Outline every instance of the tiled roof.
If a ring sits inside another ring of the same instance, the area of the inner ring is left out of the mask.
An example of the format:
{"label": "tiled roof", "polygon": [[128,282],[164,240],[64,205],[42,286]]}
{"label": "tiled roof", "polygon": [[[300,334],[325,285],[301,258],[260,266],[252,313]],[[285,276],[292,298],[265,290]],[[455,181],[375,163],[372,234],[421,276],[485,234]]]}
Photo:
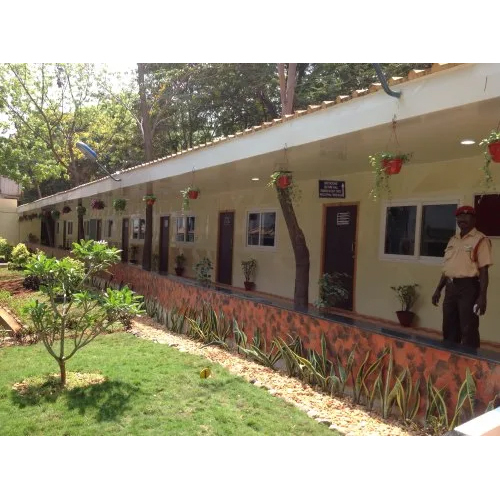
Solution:
{"label": "tiled roof", "polygon": [[[345,95],[337,96],[335,100],[329,101],[324,101],[320,104],[314,105],[309,105],[306,110],[297,110],[292,114],[248,128],[243,131],[239,131],[234,134],[217,138],[210,142],[203,144],[197,145],[170,155],[137,165],[121,171],[120,174],[151,165],[173,158],[207,147],[213,146],[225,141],[230,140],[262,130],[327,108],[338,105],[374,92],[383,91],[381,83],[373,83],[366,89],[359,89],[355,90],[349,95]],[[389,86],[392,87],[431,74],[458,66],[464,63],[433,63],[431,67],[426,69],[412,69],[406,77],[394,76],[388,79]],[[75,187],[63,192],[69,192],[73,190],[99,182],[107,178],[107,176]],[[43,198],[36,201],[44,200]]]}

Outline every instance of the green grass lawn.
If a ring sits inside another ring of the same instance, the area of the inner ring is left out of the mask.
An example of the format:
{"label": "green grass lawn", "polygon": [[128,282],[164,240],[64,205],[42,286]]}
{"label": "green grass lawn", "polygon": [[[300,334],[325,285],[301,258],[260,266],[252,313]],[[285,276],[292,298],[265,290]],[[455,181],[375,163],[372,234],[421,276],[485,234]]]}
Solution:
{"label": "green grass lawn", "polygon": [[[327,435],[337,435],[325,426],[316,422],[294,407],[237,377],[232,375],[219,365],[210,363],[203,358],[181,352],[162,344],[157,344],[122,333],[98,338],[76,354],[67,364],[68,372],[99,373],[107,378],[102,384],[51,392],[41,386],[49,374],[58,372],[58,366],[41,344],[27,347],[12,347],[0,349],[0,435]],[[13,384],[40,375],[40,383],[26,396],[12,389]],[[213,375],[207,379],[200,379],[199,372],[209,365]]]}

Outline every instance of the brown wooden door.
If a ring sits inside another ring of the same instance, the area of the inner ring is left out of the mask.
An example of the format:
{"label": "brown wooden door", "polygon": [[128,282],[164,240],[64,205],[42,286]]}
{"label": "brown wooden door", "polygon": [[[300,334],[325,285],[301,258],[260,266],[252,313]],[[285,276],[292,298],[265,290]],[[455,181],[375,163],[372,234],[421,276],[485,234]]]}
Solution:
{"label": "brown wooden door", "polygon": [[224,284],[231,285],[232,281],[233,244],[234,234],[234,212],[221,212],[219,215],[219,240],[218,249],[217,272],[217,282]]}
{"label": "brown wooden door", "polygon": [[160,232],[159,255],[159,272],[162,274],[168,274],[169,249],[170,229],[170,216],[160,217]]}
{"label": "brown wooden door", "polygon": [[348,292],[348,298],[334,305],[336,307],[348,310],[353,310],[354,285],[355,263],[356,259],[357,209],[356,205],[344,205],[336,206],[326,207],[326,212],[324,234],[324,244],[323,273],[333,274],[334,273],[341,273],[345,275],[341,279],[342,284]]}
{"label": "brown wooden door", "polygon": [[129,237],[129,220],[128,218],[124,218],[123,220],[122,218],[122,249],[121,258],[122,262],[128,262]]}
{"label": "brown wooden door", "polygon": [[97,219],[96,224],[96,239],[97,241],[101,241],[102,239],[102,219]]}
{"label": "brown wooden door", "polygon": [[63,241],[62,245],[65,250],[67,247],[67,222],[65,219],[63,222]]}

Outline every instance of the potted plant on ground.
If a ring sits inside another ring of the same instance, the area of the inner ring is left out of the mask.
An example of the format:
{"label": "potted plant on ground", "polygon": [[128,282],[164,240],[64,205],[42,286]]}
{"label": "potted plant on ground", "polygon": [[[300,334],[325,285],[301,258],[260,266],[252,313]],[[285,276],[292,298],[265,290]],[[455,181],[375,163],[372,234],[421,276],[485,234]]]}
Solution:
{"label": "potted plant on ground", "polygon": [[113,203],[113,208],[114,208],[116,212],[121,212],[125,211],[126,205],[126,201],[127,200],[119,198],[121,199],[114,199],[112,203]]}
{"label": "potted plant on ground", "polygon": [[491,161],[498,163],[500,162],[500,131],[491,131],[488,137],[484,138],[479,144],[481,146],[486,146],[486,149],[484,153],[485,159],[482,169],[484,176],[483,184],[487,188],[494,187],[493,177],[490,169],[490,165]]}
{"label": "potted plant on ground", "polygon": [[383,191],[386,191],[390,198],[389,176],[399,174],[403,164],[410,161],[412,154],[407,154],[382,152],[369,157],[369,162],[375,177],[374,186],[370,193],[371,198],[375,200],[379,198]]}
{"label": "potted plant on ground", "polygon": [[67,206],[64,206],[62,210],[63,215],[64,214],[67,214],[71,212],[71,207]]}
{"label": "potted plant on ground", "polygon": [[189,207],[189,200],[196,199],[197,199],[200,193],[200,192],[199,188],[198,188],[190,186],[185,189],[180,191],[182,195],[183,199],[183,209],[188,211]]}
{"label": "potted plant on ground", "polygon": [[397,316],[401,326],[408,327],[414,322],[415,314],[411,310],[417,299],[418,295],[416,289],[420,285],[416,284],[409,284],[411,285],[391,286],[391,289],[395,291],[398,298],[401,304],[401,310],[396,311]]}
{"label": "potted plant on ground", "polygon": [[181,253],[175,257],[176,267],[175,266],[175,271],[177,276],[182,276],[182,275],[184,271],[184,266],[186,259],[186,258],[183,253]]}
{"label": "potted plant on ground", "polygon": [[339,273],[336,272],[332,273],[324,273],[318,282],[319,288],[319,298],[315,302],[315,306],[321,309],[326,309],[330,307],[334,307],[341,302],[346,300],[349,298],[349,294],[343,283],[343,279],[349,277],[344,273]]}
{"label": "potted plant on ground", "polygon": [[154,204],[156,200],[157,199],[155,195],[151,195],[150,194],[143,196],[143,201],[147,203],[146,204],[151,206],[154,205]]}
{"label": "potted plant on ground", "polygon": [[209,285],[211,281],[211,270],[213,270],[213,266],[211,260],[207,257],[203,257],[193,268],[196,273],[196,278],[200,284],[205,285]]}
{"label": "potted plant on ground", "polygon": [[252,258],[246,261],[241,261],[242,268],[245,278],[244,287],[245,285],[245,290],[250,291],[255,288],[255,284],[252,279],[255,278],[257,263],[256,259]]}

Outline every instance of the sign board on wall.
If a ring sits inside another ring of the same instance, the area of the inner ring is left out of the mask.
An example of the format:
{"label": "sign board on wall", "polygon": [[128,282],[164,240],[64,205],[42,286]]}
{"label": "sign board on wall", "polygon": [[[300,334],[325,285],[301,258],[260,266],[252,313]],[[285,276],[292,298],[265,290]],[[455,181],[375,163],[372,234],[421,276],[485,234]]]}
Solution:
{"label": "sign board on wall", "polygon": [[319,198],[345,198],[345,181],[323,180],[319,180]]}

